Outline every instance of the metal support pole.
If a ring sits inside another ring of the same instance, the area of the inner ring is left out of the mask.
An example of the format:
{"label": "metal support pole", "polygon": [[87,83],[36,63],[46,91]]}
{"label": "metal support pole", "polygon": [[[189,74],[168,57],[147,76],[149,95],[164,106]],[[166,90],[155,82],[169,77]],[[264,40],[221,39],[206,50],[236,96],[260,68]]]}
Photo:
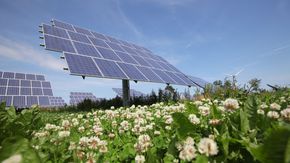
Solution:
{"label": "metal support pole", "polygon": [[130,96],[130,89],[129,80],[122,80],[122,84],[123,96],[123,104],[124,108],[125,106],[129,106]]}

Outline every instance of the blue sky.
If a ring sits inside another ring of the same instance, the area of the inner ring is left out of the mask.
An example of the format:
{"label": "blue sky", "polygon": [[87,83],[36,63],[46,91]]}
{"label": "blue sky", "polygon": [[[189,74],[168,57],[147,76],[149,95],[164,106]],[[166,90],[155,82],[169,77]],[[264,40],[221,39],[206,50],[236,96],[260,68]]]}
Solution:
{"label": "blue sky", "polygon": [[[41,0],[21,1],[1,0],[0,5],[0,69],[4,71],[26,72],[46,75],[47,80],[51,81],[55,96],[61,96],[68,102],[69,91],[83,91],[92,92],[98,97],[105,97],[109,98],[116,96],[111,87],[121,87],[121,81],[95,78],[88,78],[83,81],[81,77],[70,76],[68,72],[62,70],[62,67],[66,67],[66,63],[59,59],[60,54],[44,50],[39,44],[43,41],[39,40],[38,26],[42,23],[48,23],[53,18],[61,20],[102,33],[109,35],[147,47],[155,53],[165,58],[184,73],[199,77],[211,82],[218,79],[224,79],[225,74],[232,74],[243,69],[238,78],[239,83],[243,84],[254,77],[262,79],[262,85],[269,84],[290,85],[290,0],[284,0],[221,0],[217,1],[205,0],[122,0],[85,1],[77,0],[67,1],[53,0],[47,1]],[[131,83],[131,88],[147,93],[154,89],[166,86],[161,84],[147,83]],[[175,86],[179,91],[183,91],[186,87]]]}

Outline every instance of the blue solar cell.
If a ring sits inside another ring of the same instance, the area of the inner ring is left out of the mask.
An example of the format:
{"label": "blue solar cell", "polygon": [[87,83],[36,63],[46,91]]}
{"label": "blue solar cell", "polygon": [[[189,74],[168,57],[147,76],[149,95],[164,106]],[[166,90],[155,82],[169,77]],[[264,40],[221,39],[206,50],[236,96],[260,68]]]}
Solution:
{"label": "blue solar cell", "polygon": [[182,80],[186,82],[186,84],[191,86],[195,85],[190,79],[183,74],[179,73],[175,73],[175,75],[182,79]]}
{"label": "blue solar cell", "polygon": [[13,105],[16,107],[25,107],[26,105],[26,103],[25,96],[13,96]]}
{"label": "blue solar cell", "polygon": [[123,62],[127,63],[138,64],[129,54],[121,52],[116,51],[116,53],[120,59],[121,58],[123,61]]}
{"label": "blue solar cell", "polygon": [[65,57],[69,67],[71,73],[76,74],[83,75],[100,76],[101,76],[101,74],[97,68],[92,58],[88,57],[80,56],[67,53],[64,53]]}
{"label": "blue solar cell", "polygon": [[151,65],[150,65],[141,57],[132,55],[132,56],[140,65],[145,66],[151,67]]}
{"label": "blue solar cell", "polygon": [[105,36],[113,43],[121,44],[120,43],[117,39],[116,39],[112,37],[108,36]]}
{"label": "blue solar cell", "polygon": [[33,74],[26,74],[26,79],[29,80],[36,80],[36,76]]}
{"label": "blue solar cell", "polygon": [[186,85],[186,82],[181,79],[172,72],[166,72],[165,70],[165,73],[173,79],[176,83],[174,84],[185,85]]}
{"label": "blue solar cell", "polygon": [[111,61],[104,60],[100,59],[95,59],[95,61],[101,71],[105,77],[117,78],[126,79],[127,79],[126,75],[125,75],[115,62]]}
{"label": "blue solar cell", "polygon": [[114,51],[127,52],[124,50],[117,44],[109,42],[106,42]]}
{"label": "blue solar cell", "polygon": [[49,98],[46,96],[39,96],[39,105],[44,106],[49,106],[50,105],[49,102]]}
{"label": "blue solar cell", "polygon": [[165,82],[171,84],[177,83],[172,79],[167,75],[167,74],[160,70],[154,69],[152,69],[155,73],[156,74]]}
{"label": "blue solar cell", "polygon": [[25,74],[21,73],[15,73],[15,79],[25,79]]}
{"label": "blue solar cell", "polygon": [[8,79],[0,79],[0,85],[3,86],[7,86],[8,82]]}
{"label": "blue solar cell", "polygon": [[90,44],[90,42],[87,36],[82,34],[77,33],[69,31],[68,31],[70,38],[73,40],[81,42],[88,43]]}
{"label": "blue solar cell", "polygon": [[146,62],[150,64],[151,66],[151,67],[159,69],[163,69],[156,61],[151,59],[145,58],[143,59],[147,61]]}
{"label": "blue solar cell", "polygon": [[0,102],[3,103],[1,102],[6,102],[6,106],[11,106],[12,102],[12,96],[0,96]]}
{"label": "blue solar cell", "polygon": [[89,38],[94,45],[97,46],[101,47],[110,48],[105,42],[105,41],[102,40],[97,38],[89,37]]}
{"label": "blue solar cell", "polygon": [[31,95],[31,88],[20,88],[20,95]]}
{"label": "blue solar cell", "polygon": [[43,89],[43,95],[53,96],[53,94],[52,89]]}
{"label": "blue solar cell", "polygon": [[42,75],[36,75],[36,80],[41,81],[45,81],[45,77]]}
{"label": "blue solar cell", "polygon": [[139,50],[134,50],[138,55],[143,57],[152,58],[150,57],[152,56],[147,53],[145,53]]}
{"label": "blue solar cell", "polygon": [[176,68],[170,64],[168,63],[165,64],[173,70],[173,71],[181,73],[183,72],[180,71]]}
{"label": "blue solar cell", "polygon": [[148,78],[147,80],[145,76],[144,78],[144,74],[143,76],[140,71],[134,66],[129,64],[122,63],[118,63],[118,64],[121,68],[131,80],[135,80],[148,81]]}
{"label": "blue solar cell", "polygon": [[104,40],[108,40],[104,35],[96,32],[91,32],[96,38]]}
{"label": "blue solar cell", "polygon": [[51,86],[50,82],[44,81],[42,83],[42,87],[45,88],[51,88]]}
{"label": "blue solar cell", "polygon": [[101,58],[100,54],[98,52],[94,47],[95,46],[93,46],[86,44],[75,42],[73,42],[79,54],[82,54],[88,56],[96,57]]}
{"label": "blue solar cell", "polygon": [[31,87],[31,81],[29,80],[21,80],[21,85],[20,83],[21,87]]}
{"label": "blue solar cell", "polygon": [[122,43],[120,44],[126,45],[124,46],[131,47],[132,48],[131,44],[128,43],[128,42],[121,40],[118,41]]}
{"label": "blue solar cell", "polygon": [[45,46],[47,50],[50,50],[62,52],[73,52],[73,53],[75,52],[72,44],[70,40],[63,39],[55,37],[50,36],[48,35],[44,35],[45,41]]}
{"label": "blue solar cell", "polygon": [[19,86],[19,80],[15,79],[9,79],[8,84],[8,86]]}
{"label": "blue solar cell", "polygon": [[170,68],[172,67],[170,67],[166,64],[163,62],[156,61],[157,65],[158,63],[162,68],[161,69],[169,71],[176,71]]}
{"label": "blue solar cell", "polygon": [[0,78],[2,78],[3,71],[2,73],[0,70]]}
{"label": "blue solar cell", "polygon": [[38,100],[37,96],[27,96],[27,106],[31,106],[36,104],[36,105],[40,104],[38,102]]}
{"label": "blue solar cell", "polygon": [[66,30],[59,28],[51,26],[44,24],[43,25],[43,30],[44,34],[48,34],[50,35],[57,36],[59,37],[68,39],[69,38],[66,32]]}
{"label": "blue solar cell", "polygon": [[128,51],[126,52],[132,55],[137,55],[138,57],[138,54],[131,48],[124,46],[120,46],[126,51]]}
{"label": "blue solar cell", "polygon": [[6,95],[6,87],[0,87],[0,95]]}
{"label": "blue solar cell", "polygon": [[148,79],[150,80],[148,81],[157,82],[164,83],[164,81],[154,73],[151,69],[146,67],[136,66],[147,78]]}
{"label": "blue solar cell", "polygon": [[43,95],[42,90],[41,88],[32,88],[32,95]]}
{"label": "blue solar cell", "polygon": [[121,61],[119,57],[111,50],[103,48],[97,47],[96,47],[103,57],[104,58],[116,61]]}
{"label": "blue solar cell", "polygon": [[41,87],[41,82],[39,81],[32,81],[32,87]]}
{"label": "blue solar cell", "polygon": [[8,87],[7,91],[7,95],[19,95],[19,87]]}
{"label": "blue solar cell", "polygon": [[16,73],[10,72],[4,72],[3,77],[4,78],[14,78],[15,74]]}
{"label": "blue solar cell", "polygon": [[53,24],[57,27],[64,28],[65,29],[74,31],[73,26],[70,24],[66,24],[68,23],[61,22],[57,20],[53,20]]}
{"label": "blue solar cell", "polygon": [[79,33],[81,33],[87,35],[92,36],[91,32],[89,30],[82,28],[74,26],[75,30]]}

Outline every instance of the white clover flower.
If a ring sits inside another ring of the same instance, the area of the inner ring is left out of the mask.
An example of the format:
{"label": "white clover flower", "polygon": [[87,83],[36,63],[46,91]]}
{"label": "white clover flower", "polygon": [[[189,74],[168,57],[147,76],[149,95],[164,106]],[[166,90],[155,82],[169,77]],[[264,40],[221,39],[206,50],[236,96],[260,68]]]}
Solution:
{"label": "white clover flower", "polygon": [[167,130],[171,130],[172,129],[171,126],[166,126],[165,129]]}
{"label": "white clover flower", "polygon": [[210,119],[209,124],[212,125],[219,125],[221,122],[221,120],[219,119]]}
{"label": "white clover flower", "polygon": [[280,113],[282,118],[285,120],[290,122],[290,108],[289,108],[282,110]]}
{"label": "white clover flower", "polygon": [[70,142],[70,146],[69,146],[68,150],[75,150],[76,148],[76,143],[74,142]]}
{"label": "white clover flower", "polygon": [[210,114],[210,108],[206,106],[199,106],[198,109],[199,109],[199,113],[204,116],[206,116]]}
{"label": "white clover flower", "polygon": [[188,136],[184,142],[183,141],[184,145],[189,145],[194,146],[195,143],[193,138],[189,137]]}
{"label": "white clover flower", "polygon": [[188,118],[191,123],[196,124],[200,124],[200,119],[194,114],[190,114]]}
{"label": "white clover flower", "polygon": [[238,109],[239,108],[239,104],[237,100],[235,99],[229,98],[225,100],[224,103],[224,107],[228,110],[232,111]]}
{"label": "white clover flower", "polygon": [[137,152],[140,153],[142,152],[143,153],[147,151],[147,150],[151,145],[151,140],[149,136],[150,135],[143,134],[145,135],[140,135],[138,138],[138,139],[137,143],[134,144],[134,147]]}
{"label": "white clover flower", "polygon": [[195,100],[194,105],[199,106],[200,106],[204,103],[200,101],[196,101]]}
{"label": "white clover flower", "polygon": [[43,137],[45,137],[49,135],[49,132],[45,131],[41,132],[38,132],[34,133],[34,136],[38,138]]}
{"label": "white clover flower", "polygon": [[111,133],[107,136],[110,138],[114,138],[115,136],[115,134],[113,133]]}
{"label": "white clover flower", "polygon": [[267,107],[269,106],[264,103],[260,105],[261,110],[262,109],[264,109],[269,108]]}
{"label": "white clover flower", "polygon": [[59,130],[58,135],[60,138],[68,137],[70,135],[70,131],[60,131]]}
{"label": "white clover flower", "polygon": [[216,108],[222,112],[226,112],[224,111],[226,110],[224,106],[219,106]]}
{"label": "white clover flower", "polygon": [[159,131],[154,131],[154,135],[160,135],[162,133]]}
{"label": "white clover flower", "polygon": [[58,127],[56,125],[47,123],[45,126],[45,129],[48,130],[54,130]]}
{"label": "white clover flower", "polygon": [[257,112],[257,114],[264,115],[265,114],[264,110],[260,109],[258,109]]}
{"label": "white clover flower", "polygon": [[21,163],[22,161],[22,155],[20,154],[17,154],[13,155],[1,162],[4,163]]}
{"label": "white clover flower", "polygon": [[96,161],[95,162],[96,153],[92,152],[90,152],[86,154],[87,158],[87,163],[95,163]]}
{"label": "white clover flower", "polygon": [[88,137],[81,137],[79,141],[79,145],[83,147],[87,146],[90,140]]}
{"label": "white clover flower", "polygon": [[215,141],[209,138],[202,138],[198,144],[198,149],[201,154],[205,154],[207,156],[212,156],[217,154],[218,153],[218,149],[217,145]]}
{"label": "white clover flower", "polygon": [[126,131],[130,129],[130,125],[128,121],[122,121],[120,124],[122,129]]}
{"label": "white clover flower", "polygon": [[135,159],[135,163],[144,163],[145,162],[145,158],[144,155],[136,155]]}
{"label": "white clover flower", "polygon": [[83,117],[83,115],[82,114],[78,114],[77,118],[80,119],[84,118]]}
{"label": "white clover flower", "polygon": [[113,110],[116,108],[113,106],[112,105],[110,109]]}
{"label": "white clover flower", "polygon": [[278,119],[279,117],[279,113],[275,111],[269,111],[267,114],[268,117],[274,119]]}
{"label": "white clover flower", "polygon": [[186,161],[190,161],[196,157],[196,150],[194,146],[190,145],[185,145],[181,151],[180,150],[179,157],[180,159]]}
{"label": "white clover flower", "polygon": [[102,134],[103,129],[100,127],[96,125],[94,125],[93,128],[94,133],[97,135],[102,135],[103,133]]}
{"label": "white clover flower", "polygon": [[70,126],[70,122],[67,120],[63,120],[62,123],[62,127],[67,128],[71,127]]}
{"label": "white clover flower", "polygon": [[83,132],[85,131],[85,128],[82,126],[78,128],[78,131],[82,133]]}
{"label": "white clover flower", "polygon": [[104,153],[108,152],[107,143],[105,140],[101,140],[99,143],[99,151],[100,153]]}
{"label": "white clover flower", "polygon": [[219,102],[216,98],[213,102],[214,104],[218,104]]}
{"label": "white clover flower", "polygon": [[276,103],[272,103],[271,105],[270,103],[270,109],[275,110],[280,110],[281,106],[280,105]]}

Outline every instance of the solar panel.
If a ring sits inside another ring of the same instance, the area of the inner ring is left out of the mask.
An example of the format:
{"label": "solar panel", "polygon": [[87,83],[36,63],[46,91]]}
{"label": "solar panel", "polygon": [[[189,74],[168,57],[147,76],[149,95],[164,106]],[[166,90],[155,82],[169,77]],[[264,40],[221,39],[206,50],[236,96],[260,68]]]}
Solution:
{"label": "solar panel", "polygon": [[85,100],[85,99],[89,99],[93,101],[101,100],[99,98],[95,98],[97,97],[95,96],[91,93],[87,92],[71,92],[70,95],[70,104],[72,105],[76,105],[81,102]]}
{"label": "solar panel", "polygon": [[6,101],[6,106],[14,105],[16,107],[21,108],[25,107],[29,107],[34,104],[35,104],[47,107],[51,106],[48,100],[48,104],[47,102],[47,98],[53,96],[53,92],[51,88],[51,85],[49,81],[45,81],[45,79],[44,75],[31,74],[8,72],[3,72],[1,71],[3,75],[0,75],[0,102],[5,101]]}
{"label": "solar panel", "polygon": [[[67,63],[68,63],[69,70],[72,75],[89,76],[104,78],[125,79],[130,80],[150,82],[154,82],[192,86],[194,83],[190,80],[188,80],[186,76],[176,68],[161,57],[153,54],[151,51],[143,47],[89,30],[56,20],[53,20],[53,26],[47,27],[48,25],[43,24],[44,40],[46,49],[63,52]],[[64,33],[68,34],[69,38],[68,39]]]}
{"label": "solar panel", "polygon": [[[130,97],[136,97],[145,96],[145,94],[139,91],[133,90],[135,89],[130,89]],[[122,97],[123,95],[122,88],[112,88],[115,93],[117,93],[118,96]]]}
{"label": "solar panel", "polygon": [[50,105],[54,107],[62,107],[66,105],[65,101],[61,98],[63,97],[57,97],[51,96],[50,98],[49,96]]}

